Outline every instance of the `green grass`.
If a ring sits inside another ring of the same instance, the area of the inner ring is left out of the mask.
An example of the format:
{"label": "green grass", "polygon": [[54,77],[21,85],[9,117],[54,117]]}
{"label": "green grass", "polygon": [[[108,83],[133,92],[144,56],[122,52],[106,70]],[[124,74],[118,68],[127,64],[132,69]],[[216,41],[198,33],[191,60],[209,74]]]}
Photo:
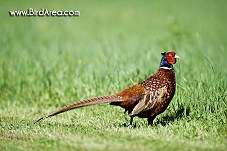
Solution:
{"label": "green grass", "polygon": [[[147,1],[125,1],[107,2],[102,0],[95,2],[74,1],[58,2],[32,2],[28,1],[20,2],[9,1],[0,3],[0,89],[0,150],[182,150],[227,150],[227,74],[226,65],[227,41],[226,20],[227,14],[226,1],[201,1],[178,1],[174,0],[153,2]],[[145,119],[135,118],[136,128],[129,128],[122,126],[129,121],[129,117],[123,113],[123,109],[105,104],[78,109],[48,119],[33,126],[33,122],[45,114],[78,100],[104,95],[113,94],[148,77],[157,71],[162,51],[175,50],[181,58],[175,66],[177,82],[177,91],[168,109],[154,120],[154,126],[148,127]],[[71,9],[80,11],[81,17],[9,17],[8,10],[25,10],[31,7],[37,9],[44,8],[60,10]]]}

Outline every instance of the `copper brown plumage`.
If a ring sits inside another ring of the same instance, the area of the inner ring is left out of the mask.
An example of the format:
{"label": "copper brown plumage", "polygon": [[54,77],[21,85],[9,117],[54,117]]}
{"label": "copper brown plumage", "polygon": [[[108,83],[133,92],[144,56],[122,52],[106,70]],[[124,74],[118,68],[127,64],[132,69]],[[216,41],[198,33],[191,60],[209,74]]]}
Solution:
{"label": "copper brown plumage", "polygon": [[178,57],[175,52],[163,52],[161,61],[159,69],[157,73],[152,76],[148,78],[142,82],[132,86],[114,95],[108,96],[104,96],[86,100],[80,101],[64,107],[61,109],[46,115],[35,122],[35,123],[40,121],[44,119],[58,114],[66,111],[81,107],[97,104],[106,103],[110,103],[110,105],[115,105],[124,108],[131,118],[130,125],[132,125],[133,117],[137,116],[141,118],[148,118],[148,124],[151,125],[153,124],[153,121],[156,117],[158,115],[165,111],[167,108],[174,95],[176,87],[175,76],[173,64],[175,64]]}

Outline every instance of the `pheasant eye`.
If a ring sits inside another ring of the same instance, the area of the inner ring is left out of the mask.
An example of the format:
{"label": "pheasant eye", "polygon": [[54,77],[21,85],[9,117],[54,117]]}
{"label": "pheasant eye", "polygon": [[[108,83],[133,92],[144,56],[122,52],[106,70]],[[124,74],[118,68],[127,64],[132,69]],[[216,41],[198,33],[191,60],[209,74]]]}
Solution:
{"label": "pheasant eye", "polygon": [[174,57],[176,53],[174,52],[169,52],[167,55],[167,57]]}

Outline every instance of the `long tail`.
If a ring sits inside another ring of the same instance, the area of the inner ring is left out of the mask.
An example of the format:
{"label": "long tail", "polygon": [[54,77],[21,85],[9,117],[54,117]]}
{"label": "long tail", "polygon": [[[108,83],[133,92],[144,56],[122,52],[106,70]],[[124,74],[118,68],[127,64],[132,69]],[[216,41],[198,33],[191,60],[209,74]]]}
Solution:
{"label": "long tail", "polygon": [[104,103],[117,102],[119,102],[124,101],[119,97],[114,95],[112,96],[103,96],[90,99],[88,99],[77,102],[74,103],[64,107],[54,112],[52,112],[41,118],[37,120],[34,124],[40,121],[45,119],[46,118],[59,114],[63,112],[65,112],[73,109],[87,106],[92,105]]}

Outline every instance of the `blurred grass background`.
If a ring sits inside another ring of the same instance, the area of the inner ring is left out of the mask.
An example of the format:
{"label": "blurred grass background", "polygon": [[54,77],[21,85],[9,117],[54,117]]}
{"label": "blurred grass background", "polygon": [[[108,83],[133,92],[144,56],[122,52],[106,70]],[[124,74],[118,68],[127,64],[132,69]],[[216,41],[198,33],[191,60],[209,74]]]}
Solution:
{"label": "blurred grass background", "polygon": [[[164,150],[225,150],[227,146],[226,142],[227,134],[226,117],[227,113],[226,106],[226,88],[227,72],[225,68],[227,48],[226,16],[227,12],[226,7],[227,2],[223,0],[194,1],[178,1],[174,0],[166,1],[116,1],[112,2],[99,0],[100,1],[69,1],[59,2],[47,1],[43,2],[35,1],[0,1],[0,66],[0,150],[40,150],[45,147],[49,150]],[[122,109],[104,105],[94,106],[73,111],[51,118],[38,125],[32,125],[33,121],[49,112],[78,100],[102,95],[113,94],[148,77],[157,71],[162,51],[176,51],[181,58],[175,66],[177,81],[177,91],[168,110],[157,118],[153,127],[147,127],[146,120],[136,118],[137,129],[127,129],[121,125],[128,122],[128,116],[123,114]],[[10,17],[8,11],[13,10],[25,10],[29,8],[38,9],[45,8],[52,10],[80,10],[80,17]]]}

